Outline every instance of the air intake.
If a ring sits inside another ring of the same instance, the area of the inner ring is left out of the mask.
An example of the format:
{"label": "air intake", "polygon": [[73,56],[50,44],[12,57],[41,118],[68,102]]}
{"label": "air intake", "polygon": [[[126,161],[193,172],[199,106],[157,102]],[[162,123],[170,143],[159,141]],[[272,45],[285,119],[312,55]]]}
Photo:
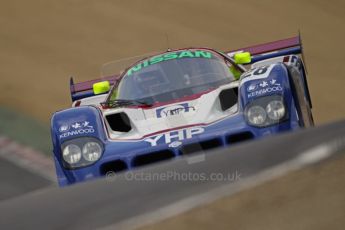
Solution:
{"label": "air intake", "polygon": [[254,138],[254,135],[250,132],[244,132],[242,133],[234,134],[227,136],[226,140],[228,144],[233,144],[245,141],[250,140]]}
{"label": "air intake", "polygon": [[172,151],[168,150],[161,150],[163,151],[159,151],[135,157],[132,163],[132,166],[135,167],[151,164],[162,161],[170,159],[175,157],[174,153]]}
{"label": "air intake", "polygon": [[104,164],[100,167],[100,171],[101,175],[107,175],[107,173],[112,172],[110,173],[115,173],[127,170],[128,168],[126,164],[126,163],[121,160],[115,160],[117,161],[108,162]]}
{"label": "air intake", "polygon": [[221,106],[221,109],[224,111],[230,108],[237,103],[238,99],[238,88],[229,88],[231,89],[226,89],[220,92],[219,97],[220,102]]}
{"label": "air intake", "polygon": [[217,138],[215,139],[213,139],[205,141],[189,144],[183,146],[180,151],[181,151],[181,154],[184,155],[200,152],[205,151],[216,148],[221,147],[222,145],[221,139]]}
{"label": "air intake", "polygon": [[107,119],[108,123],[113,131],[122,132],[128,132],[132,129],[131,126],[129,118],[126,113],[122,112],[121,113],[117,113],[109,115],[106,116],[106,121]]}

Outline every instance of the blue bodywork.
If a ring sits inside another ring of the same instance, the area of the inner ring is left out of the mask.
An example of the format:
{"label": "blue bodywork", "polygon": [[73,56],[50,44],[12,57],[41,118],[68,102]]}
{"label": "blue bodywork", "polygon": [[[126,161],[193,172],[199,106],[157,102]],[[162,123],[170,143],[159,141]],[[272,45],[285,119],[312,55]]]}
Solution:
{"label": "blue bodywork", "polygon": [[[153,137],[161,135],[158,139],[156,146],[152,146],[149,142],[143,140],[123,141],[112,141],[107,138],[104,121],[100,111],[97,107],[87,106],[72,108],[62,111],[56,112],[52,118],[51,128],[54,150],[54,157],[59,185],[64,186],[104,176],[108,171],[115,171],[130,170],[145,164],[145,160],[141,157],[160,155],[167,159],[181,156],[193,149],[193,145],[199,145],[208,149],[216,147],[230,146],[244,140],[260,138],[269,135],[286,131],[298,129],[304,126],[298,107],[298,101],[295,95],[294,89],[291,85],[291,79],[289,71],[285,64],[279,63],[273,67],[268,77],[263,80],[272,84],[271,90],[258,91],[254,91],[257,84],[262,83],[263,79],[259,79],[247,81],[240,85],[238,91],[238,113],[222,119],[213,123],[205,125],[198,125],[179,128],[153,135]],[[286,119],[277,124],[260,128],[249,125],[244,116],[244,111],[247,105],[261,98],[273,95],[279,95],[284,98],[284,102],[288,112]],[[61,147],[65,142],[80,138],[81,137],[89,137],[98,139],[102,144],[104,149],[103,155],[98,161],[91,165],[84,167],[73,169],[64,166]],[[168,143],[164,138],[166,133],[176,137],[177,132],[183,132],[184,139],[172,140]],[[305,80],[305,71],[302,63],[300,63],[299,68],[300,75],[305,86],[304,94],[309,97]],[[188,129],[197,128],[202,131],[195,135],[191,136],[187,136]],[[171,146],[171,141],[179,141],[179,145]],[[273,88],[275,84],[281,86]],[[72,129],[73,125],[77,129]]]}

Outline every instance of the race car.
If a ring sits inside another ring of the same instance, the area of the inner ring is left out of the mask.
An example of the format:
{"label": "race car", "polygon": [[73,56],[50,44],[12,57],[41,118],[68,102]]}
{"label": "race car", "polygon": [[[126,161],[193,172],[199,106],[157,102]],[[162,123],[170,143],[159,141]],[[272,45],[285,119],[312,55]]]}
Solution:
{"label": "race car", "polygon": [[240,142],[261,138],[269,135],[313,126],[312,105],[307,82],[307,73],[303,59],[302,43],[299,36],[226,52],[221,52],[208,48],[187,48],[171,50],[148,56],[128,66],[120,74],[116,73],[86,82],[76,83],[71,79],[70,84],[72,107],[55,113],[51,120],[51,130],[55,165],[59,185],[64,186],[105,176],[109,174],[122,172],[162,161],[207,151],[218,148],[230,147]]}

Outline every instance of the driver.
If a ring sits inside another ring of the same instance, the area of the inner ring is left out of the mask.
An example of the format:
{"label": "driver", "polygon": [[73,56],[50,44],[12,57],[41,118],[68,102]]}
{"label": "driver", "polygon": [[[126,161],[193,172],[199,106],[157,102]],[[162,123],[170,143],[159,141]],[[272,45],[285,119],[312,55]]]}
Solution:
{"label": "driver", "polygon": [[165,83],[164,80],[165,79],[162,75],[160,71],[156,70],[152,71],[150,71],[139,74],[137,77],[138,88],[142,97],[147,97],[157,93],[161,87],[160,86]]}

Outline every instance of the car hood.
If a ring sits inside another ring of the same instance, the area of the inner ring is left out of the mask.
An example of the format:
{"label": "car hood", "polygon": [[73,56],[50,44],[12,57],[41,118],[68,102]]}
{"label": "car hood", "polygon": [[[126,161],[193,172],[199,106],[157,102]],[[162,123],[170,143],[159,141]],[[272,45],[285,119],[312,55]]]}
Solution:
{"label": "car hood", "polygon": [[[238,105],[237,103],[224,111],[222,110],[219,95],[223,90],[238,87],[238,82],[233,82],[233,83],[219,87],[219,88],[210,92],[206,93],[195,99],[181,101],[174,103],[146,108],[124,108],[108,109],[103,111],[106,129],[109,139],[123,141],[123,140],[142,139],[148,136],[154,135],[161,132],[167,132],[176,129],[199,125],[206,125],[236,114],[238,111]],[[109,115],[118,114],[123,113],[128,116],[131,129],[127,132],[120,132],[111,127],[111,119],[108,119]]]}

